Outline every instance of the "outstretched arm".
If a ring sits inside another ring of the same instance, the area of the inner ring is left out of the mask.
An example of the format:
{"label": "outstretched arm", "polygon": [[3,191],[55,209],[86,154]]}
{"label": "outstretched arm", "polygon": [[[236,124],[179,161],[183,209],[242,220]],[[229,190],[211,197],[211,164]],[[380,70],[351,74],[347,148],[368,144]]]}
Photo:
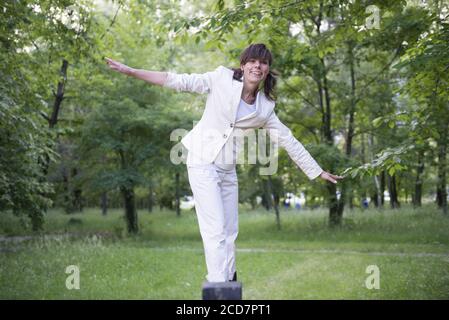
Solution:
{"label": "outstretched arm", "polygon": [[273,111],[267,122],[265,123],[264,128],[268,129],[270,136],[280,143],[280,145],[285,148],[291,158],[303,172],[307,175],[310,180],[314,180],[318,176],[323,179],[337,184],[337,180],[343,179],[343,177],[329,173],[323,170],[303,146],[293,135],[290,129],[283,124],[278,118],[274,111]]}
{"label": "outstretched arm", "polygon": [[148,71],[141,69],[135,69],[128,66],[119,62],[113,60],[109,58],[105,58],[108,65],[111,69],[132,77],[143,80],[152,84],[162,86],[164,85],[167,79],[167,72]]}
{"label": "outstretched arm", "polygon": [[170,72],[162,72],[150,71],[139,69],[134,69],[119,62],[113,60],[109,58],[105,58],[107,63],[111,69],[119,72],[145,81],[150,83],[180,91],[202,93],[209,93],[216,78],[225,71],[226,68],[220,66],[213,71],[202,74],[178,74]]}

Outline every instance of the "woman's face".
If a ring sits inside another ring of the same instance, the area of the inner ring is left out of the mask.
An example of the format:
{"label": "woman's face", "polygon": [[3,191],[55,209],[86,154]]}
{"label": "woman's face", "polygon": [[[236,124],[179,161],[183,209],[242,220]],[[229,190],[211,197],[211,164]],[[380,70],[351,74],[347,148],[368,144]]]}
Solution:
{"label": "woman's face", "polygon": [[250,59],[243,65],[241,65],[241,67],[242,71],[243,69],[245,82],[247,81],[251,83],[259,83],[264,80],[267,76],[269,72],[269,64],[267,60],[255,59]]}

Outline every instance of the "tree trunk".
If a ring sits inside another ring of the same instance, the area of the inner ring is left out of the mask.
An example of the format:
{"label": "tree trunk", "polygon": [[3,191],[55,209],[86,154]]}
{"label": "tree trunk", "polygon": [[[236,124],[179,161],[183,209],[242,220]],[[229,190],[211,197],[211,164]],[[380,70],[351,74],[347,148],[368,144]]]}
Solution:
{"label": "tree trunk", "polygon": [[63,60],[60,72],[60,80],[59,80],[56,93],[54,93],[55,98],[55,102],[54,102],[52,114],[49,120],[49,127],[52,128],[55,126],[58,120],[59,111],[60,111],[61,104],[64,98],[64,94],[65,84],[67,79],[67,75],[68,61],[64,59]]}
{"label": "tree trunk", "polygon": [[329,216],[329,226],[331,227],[335,227],[339,225],[341,225],[342,220],[342,216],[340,214],[339,215],[337,194],[336,193],[337,189],[335,185],[330,183],[325,187],[327,187],[329,198],[328,196]]}
{"label": "tree trunk", "polygon": [[[379,203],[380,205],[379,198],[379,194],[377,190],[375,191],[374,192],[370,194],[370,197],[371,201],[378,210],[379,208]],[[377,176],[373,177],[376,178],[376,177]],[[375,178],[374,180],[376,180]]]}
{"label": "tree trunk", "polygon": [[[132,234],[136,234],[138,231],[137,213],[136,209],[135,200],[134,188],[128,186],[133,186],[132,181],[127,181],[127,183],[120,186],[120,191],[123,197],[124,202],[125,215],[127,223],[128,233]],[[128,166],[125,152],[123,150],[119,150],[118,153],[120,158],[121,164],[121,170],[127,169]]]}
{"label": "tree trunk", "polygon": [[[64,98],[64,92],[65,84],[67,79],[67,75],[68,61],[64,59],[63,60],[60,72],[60,80],[59,80],[56,93],[54,93],[55,99],[53,107],[52,113],[50,117],[51,118],[45,117],[48,122],[50,130],[57,124],[61,104]],[[50,160],[47,154],[46,156],[45,154],[43,163],[40,163],[43,172],[45,176],[48,174],[48,169]]]}
{"label": "tree trunk", "polygon": [[[81,212],[83,211],[83,207],[82,190],[79,188],[75,187],[73,191],[73,199],[72,204],[74,212],[75,211]],[[74,178],[78,173],[78,172],[77,168],[73,168],[72,171],[72,178]]]}
{"label": "tree trunk", "polygon": [[[351,81],[351,99],[349,113],[347,128],[346,147],[345,153],[348,158],[352,158],[352,144],[354,133],[355,122],[356,100],[355,92],[356,90],[356,84],[354,66],[354,55],[353,51],[354,45],[352,42],[348,42],[348,59],[350,71]],[[343,212],[345,204],[345,199],[348,198],[350,203],[351,210],[352,208],[353,191],[347,183],[342,182],[341,195],[339,206],[339,214],[343,216]]]}
{"label": "tree trunk", "polygon": [[175,179],[176,187],[175,193],[176,191],[175,197],[176,197],[175,201],[176,213],[178,217],[181,215],[180,208],[180,191],[179,193],[180,176],[179,172],[176,172]]}
{"label": "tree trunk", "polygon": [[[377,208],[381,208],[383,205],[383,191],[381,183],[381,181],[379,181],[379,177],[375,174],[373,178],[376,191],[372,199],[376,207]],[[368,138],[367,141],[370,152],[370,160],[372,161],[374,158],[374,138],[372,134],[368,134]]]}
{"label": "tree trunk", "polygon": [[381,186],[380,184],[381,190],[380,198],[381,200],[381,205],[383,208],[385,200],[384,196],[385,190],[385,170],[382,170],[381,175]]}
{"label": "tree trunk", "polygon": [[421,207],[422,203],[422,190],[423,178],[422,180],[424,169],[424,150],[420,150],[418,154],[418,162],[416,175],[415,186],[414,194],[413,199],[413,205],[416,209],[416,207]]}
{"label": "tree trunk", "polygon": [[447,140],[448,136],[447,129],[447,123],[445,132],[441,132],[440,140],[439,138],[438,143],[438,167],[437,172],[438,170],[437,193],[437,203],[439,208],[446,214],[448,213],[447,202],[446,177],[446,173],[447,167],[446,163],[447,149]]}
{"label": "tree trunk", "polygon": [[381,208],[383,207],[383,192],[381,186],[381,181],[380,183],[379,178],[376,174],[374,177],[374,180],[376,188],[376,207]]}
{"label": "tree trunk", "polygon": [[[58,83],[57,93],[53,95],[55,95],[55,100],[51,117],[43,116],[48,121],[50,130],[56,125],[61,104],[64,94],[64,89],[67,76],[68,61],[63,58],[63,61],[60,72],[61,79]],[[50,158],[46,153],[43,158],[43,159],[39,158],[38,164],[41,169],[43,174],[43,178],[40,178],[40,182],[44,182],[46,177],[48,173],[48,169],[50,164]],[[32,223],[33,230],[37,230],[41,228],[39,219],[31,219]],[[44,193],[41,193],[42,196],[47,197],[49,196]],[[47,144],[47,147],[52,148],[52,144]],[[48,209],[44,209],[45,213]],[[67,205],[70,206],[70,204]]]}
{"label": "tree trunk", "polygon": [[101,205],[102,215],[105,216],[107,215],[108,207],[108,199],[107,192],[103,192],[101,195]]}
{"label": "tree trunk", "polygon": [[271,192],[269,187],[269,183],[268,180],[264,180],[266,179],[262,180],[263,186],[262,204],[265,208],[267,211],[271,210],[272,206]]}
{"label": "tree trunk", "polygon": [[[364,133],[361,133],[361,159],[362,163],[366,163],[366,152],[365,137]],[[366,189],[362,191],[362,208],[365,209],[366,209],[364,205],[363,206],[363,201],[367,201],[369,196],[367,191]]]}
{"label": "tree trunk", "polygon": [[132,234],[136,234],[138,231],[138,221],[137,212],[135,206],[135,198],[134,189],[132,188],[121,187],[120,189],[124,200],[125,211],[125,215],[127,223],[127,228],[129,233]]}
{"label": "tree trunk", "polygon": [[[320,135],[323,142],[331,146],[334,144],[333,139],[331,121],[332,118],[331,99],[327,75],[327,69],[324,57],[318,57],[321,65],[321,71],[313,77],[317,85],[319,107],[322,113],[322,122]],[[329,182],[326,186],[328,193],[329,215],[329,224],[333,226],[341,224],[343,210],[344,206],[339,204],[336,195],[336,186]],[[321,32],[321,26],[324,9],[323,1],[321,0],[319,10],[316,17],[311,17],[311,22],[315,25],[317,34],[320,38]],[[339,200],[344,201],[344,196]],[[329,168],[331,171],[333,168]]]}
{"label": "tree trunk", "polygon": [[70,203],[69,178],[66,167],[64,166],[63,165],[62,170],[63,187],[64,201],[64,206],[67,214],[71,212],[70,207]]}
{"label": "tree trunk", "polygon": [[400,208],[400,204],[398,200],[397,188],[396,185],[396,176],[395,174],[392,176],[388,174],[388,186],[390,197],[390,204],[392,209]]}
{"label": "tree trunk", "polygon": [[[331,114],[330,97],[327,82],[326,68],[325,64],[324,59],[321,59],[321,63],[323,67],[323,71],[322,80],[323,84],[321,86],[321,80],[317,81],[319,92],[319,99],[323,112],[323,116],[322,135],[329,146],[333,146],[333,140],[331,126]],[[342,211],[339,210],[339,202],[337,198],[336,191],[336,186],[331,183],[327,184],[328,195],[329,217],[329,225],[332,227],[340,225],[342,221]],[[324,100],[325,102],[325,109],[324,106]],[[324,93],[324,99],[322,98]]]}
{"label": "tree trunk", "polygon": [[153,192],[153,187],[151,183],[151,181],[149,187],[148,204],[148,211],[150,214],[153,210],[154,201]]}
{"label": "tree trunk", "polygon": [[279,198],[280,197],[276,196],[276,192],[273,189],[273,185],[272,180],[270,175],[268,176],[267,185],[268,193],[270,196],[270,202],[271,204],[271,199],[272,197],[274,201],[273,206],[275,210],[276,220],[277,229],[280,230],[281,228],[280,218],[279,207]]}

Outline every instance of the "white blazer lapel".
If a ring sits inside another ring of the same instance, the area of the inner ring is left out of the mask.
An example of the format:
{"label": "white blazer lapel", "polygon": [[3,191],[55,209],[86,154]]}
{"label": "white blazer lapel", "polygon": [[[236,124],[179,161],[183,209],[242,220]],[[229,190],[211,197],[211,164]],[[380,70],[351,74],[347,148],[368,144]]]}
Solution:
{"label": "white blazer lapel", "polygon": [[237,80],[233,79],[232,82],[232,88],[231,105],[231,109],[232,121],[235,122],[240,101],[242,93],[243,87],[243,81],[241,82]]}
{"label": "white blazer lapel", "polygon": [[256,117],[260,112],[262,107],[261,103],[262,103],[260,98],[261,96],[259,91],[256,96],[255,105],[255,111],[248,114],[236,121],[239,122],[243,121]]}

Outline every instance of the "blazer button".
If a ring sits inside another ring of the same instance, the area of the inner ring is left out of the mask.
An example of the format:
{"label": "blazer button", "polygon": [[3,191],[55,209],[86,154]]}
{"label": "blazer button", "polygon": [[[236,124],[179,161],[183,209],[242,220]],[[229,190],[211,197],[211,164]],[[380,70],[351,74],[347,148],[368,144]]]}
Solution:
{"label": "blazer button", "polygon": [[230,126],[231,128],[235,126],[234,125],[233,123],[230,123]]}
{"label": "blazer button", "polygon": [[227,135],[225,134],[224,133],[223,138],[227,138]]}

